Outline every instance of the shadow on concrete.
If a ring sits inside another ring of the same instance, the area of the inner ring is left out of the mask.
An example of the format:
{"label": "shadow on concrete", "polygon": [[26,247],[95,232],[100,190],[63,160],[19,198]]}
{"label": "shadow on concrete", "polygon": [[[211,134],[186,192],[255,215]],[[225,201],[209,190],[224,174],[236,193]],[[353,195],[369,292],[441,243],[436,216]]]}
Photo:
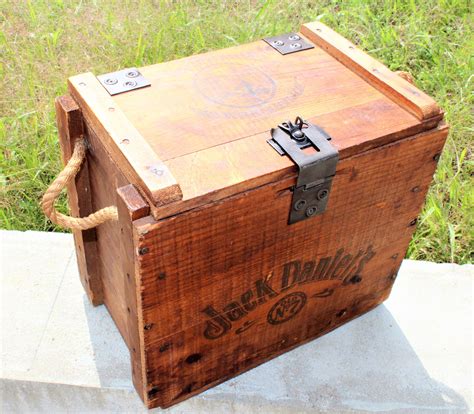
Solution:
{"label": "shadow on concrete", "polygon": [[118,330],[105,305],[95,307],[91,305],[85,293],[83,297],[84,310],[87,317],[89,333],[91,340],[96,368],[99,376],[101,385],[108,388],[133,388],[131,374],[130,354],[124,340]]}
{"label": "shadow on concrete", "polygon": [[[469,412],[469,407],[462,395],[431,377],[417,354],[388,309],[383,305],[323,337],[307,345],[309,349],[305,349],[297,359],[292,359],[289,369],[298,370],[308,383],[313,382],[313,393],[310,397],[315,407],[328,405],[335,411],[344,409],[368,412],[453,412],[460,413]],[[422,353],[439,355],[441,365],[443,350],[436,347],[436,338],[433,338],[433,347]],[[446,371],[452,372],[451,368],[446,365]],[[308,384],[308,393],[312,387]]]}
{"label": "shadow on concrete", "polygon": [[[305,411],[334,411],[406,413],[410,412],[423,413],[446,412],[469,413],[469,406],[461,395],[449,387],[431,377],[386,306],[382,305],[372,311],[334,331],[206,392],[204,397],[215,406],[216,402],[233,400],[239,408],[247,405],[247,409],[261,405],[279,406]],[[104,387],[132,388],[129,351],[104,306],[93,308],[85,298],[84,303],[98,374]],[[422,352],[443,356],[443,349],[438,349],[434,338],[433,347]]]}

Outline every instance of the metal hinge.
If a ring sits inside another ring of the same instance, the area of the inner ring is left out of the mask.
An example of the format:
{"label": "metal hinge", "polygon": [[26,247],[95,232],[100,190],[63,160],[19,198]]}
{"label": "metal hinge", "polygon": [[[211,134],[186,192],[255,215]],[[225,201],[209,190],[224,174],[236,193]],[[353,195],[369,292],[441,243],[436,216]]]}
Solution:
{"label": "metal hinge", "polygon": [[152,85],[136,68],[129,68],[118,71],[97,76],[97,78],[104,88],[108,91],[111,96],[137,89],[143,88]]}
{"label": "metal hinge", "polygon": [[263,40],[283,55],[284,55],[301,51],[314,48],[312,44],[297,33],[289,33],[287,34],[279,35],[274,37],[264,38]]}
{"label": "metal hinge", "polygon": [[332,181],[335,174],[338,161],[338,150],[330,144],[331,137],[321,128],[305,121],[300,117],[296,117],[295,123],[288,121],[271,130],[272,138],[267,141],[280,155],[288,155],[299,168],[299,172],[296,185],[293,189],[293,195],[289,219],[289,225],[323,213],[326,209],[330,193]]}

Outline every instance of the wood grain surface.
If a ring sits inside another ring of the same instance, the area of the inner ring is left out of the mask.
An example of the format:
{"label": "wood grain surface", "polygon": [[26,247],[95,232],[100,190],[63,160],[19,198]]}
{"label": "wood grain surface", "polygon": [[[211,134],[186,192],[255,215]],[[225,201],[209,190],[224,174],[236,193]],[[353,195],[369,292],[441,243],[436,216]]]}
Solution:
{"label": "wood grain surface", "polygon": [[[327,130],[333,138],[333,143],[344,157],[433,128],[443,118],[438,108],[437,116],[418,118],[404,102],[381,87],[382,81],[376,84],[365,79],[352,64],[346,67],[347,61],[341,62],[321,47],[283,56],[263,41],[248,44],[142,68],[141,72],[152,83],[151,87],[112,97],[115,103],[169,168],[182,190],[182,199],[159,206],[151,205],[152,214],[157,219],[170,216],[276,180],[292,173],[294,166],[286,157],[281,157],[266,143],[270,129],[283,121],[299,115]],[[409,85],[410,91],[417,89],[385,69],[385,79],[393,89],[400,81],[403,86]]]}
{"label": "wood grain surface", "polygon": [[[372,308],[387,298],[412,234],[441,150],[446,139],[447,127],[441,128],[380,147],[346,159],[339,163],[327,211],[316,218],[291,225],[287,225],[293,179],[282,180],[162,221],[156,221],[150,216],[133,221],[138,260],[143,326],[149,406],[169,406],[212,385],[269,359],[290,348],[317,336]],[[284,322],[285,314],[293,314]]]}
{"label": "wood grain surface", "polygon": [[136,128],[115,104],[112,98],[92,73],[85,73],[68,79],[69,90],[72,96],[79,104],[88,121],[89,126],[100,138],[108,152],[119,166],[129,182],[136,185],[157,205],[165,204],[182,198],[182,194],[178,184],[166,166],[159,157],[149,146],[147,142],[140,134]]}
{"label": "wood grain surface", "polygon": [[120,237],[116,242],[119,246],[119,255],[115,260],[119,262],[120,268],[116,282],[123,285],[124,295],[122,299],[127,310],[122,309],[117,317],[122,318],[125,322],[126,331],[125,335],[131,358],[132,378],[134,385],[141,398],[147,403],[147,396],[145,387],[146,379],[146,368],[144,350],[144,339],[143,332],[140,328],[143,324],[143,315],[141,307],[141,303],[138,299],[138,291],[136,261],[137,253],[134,247],[132,221],[149,215],[149,208],[134,186],[130,184],[117,189],[117,202],[120,230]]}
{"label": "wood grain surface", "polygon": [[316,44],[325,50],[348,68],[352,70],[400,105],[415,115],[418,119],[423,120],[439,116],[441,112],[440,108],[434,100],[409,82],[387,68],[387,67],[358,48],[352,43],[325,25],[319,22],[314,22],[302,25],[301,32]]}
{"label": "wood grain surface", "polygon": [[[69,78],[70,91],[86,113],[91,126],[104,142],[109,152],[128,178],[150,203],[151,213],[157,219],[171,216],[287,176],[295,167],[286,157],[280,157],[266,142],[273,127],[298,115],[326,129],[333,138],[333,144],[339,149],[342,158],[434,128],[442,118],[442,112],[432,99],[325,26],[317,23],[302,25],[302,33],[317,45],[312,49],[283,56],[265,42],[261,41],[140,68],[141,73],[151,82],[151,86],[111,97],[91,73]],[[166,172],[158,177],[152,171]]]}
{"label": "wood grain surface", "polygon": [[[81,282],[91,303],[95,306],[103,304],[103,288],[98,265],[97,238],[95,229],[84,230],[73,230],[76,249],[76,254]],[[62,160],[64,165],[68,162],[72,154],[76,140],[82,136],[84,130],[82,114],[76,102],[70,96],[66,95],[57,98],[55,102],[58,131]],[[74,217],[84,217],[94,212],[92,205],[90,186],[89,167],[87,159],[83,163],[80,170],[76,176],[74,182],[69,184],[67,188],[70,214]]]}
{"label": "wood grain surface", "polygon": [[[449,128],[441,122],[444,115],[434,101],[323,25],[308,23],[301,30],[317,46],[313,49],[284,56],[262,41],[139,69],[153,86],[111,97],[91,73],[70,78],[69,85],[74,100],[66,96],[57,101],[58,122],[65,161],[70,156],[72,140],[84,132],[89,144],[88,158],[70,191],[72,213],[83,215],[109,205],[117,205],[120,220],[102,224],[93,232],[75,234],[81,278],[91,301],[106,304],[131,353],[133,383],[148,408],[170,406],[331,330],[378,305],[388,297],[413,232]],[[297,172],[294,164],[267,144],[271,128],[298,115],[324,128],[331,136],[340,158],[325,214],[288,226],[288,216]]]}

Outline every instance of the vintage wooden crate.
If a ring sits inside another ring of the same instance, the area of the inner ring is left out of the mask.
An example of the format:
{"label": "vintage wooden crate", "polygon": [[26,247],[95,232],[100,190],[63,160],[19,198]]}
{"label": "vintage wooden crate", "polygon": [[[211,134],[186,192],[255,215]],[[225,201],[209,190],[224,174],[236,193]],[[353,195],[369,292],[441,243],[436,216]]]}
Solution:
{"label": "vintage wooden crate", "polygon": [[[329,331],[380,304],[388,297],[411,237],[448,131],[441,110],[431,98],[319,22],[302,25],[302,32],[164,63],[97,77],[88,73],[69,78],[69,94],[57,99],[57,115],[64,161],[69,161],[75,144],[74,166],[69,165],[69,178],[79,169],[78,176],[68,184],[71,214],[80,218],[106,206],[111,208],[88,221],[70,221],[55,213],[47,196],[42,205],[53,220],[73,227],[82,282],[93,305],[105,304],[130,350],[134,385],[147,407],[170,406]],[[279,125],[300,115],[310,127],[290,126],[289,132]],[[80,148],[87,152],[82,166]],[[65,183],[57,182],[55,195]],[[109,221],[87,230],[104,219]]]}

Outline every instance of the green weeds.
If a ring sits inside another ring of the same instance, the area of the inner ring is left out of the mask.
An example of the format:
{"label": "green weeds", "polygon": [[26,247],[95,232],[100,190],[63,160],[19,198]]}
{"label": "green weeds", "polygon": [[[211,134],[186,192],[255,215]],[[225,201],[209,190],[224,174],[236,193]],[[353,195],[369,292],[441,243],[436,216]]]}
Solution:
{"label": "green weeds", "polygon": [[[364,1],[360,0],[315,2],[299,0],[251,1],[105,1],[17,0],[0,3],[0,83],[2,92],[0,96],[0,208],[1,227],[8,229],[59,230],[45,219],[37,204],[41,195],[60,168],[60,162],[53,103],[56,96],[66,93],[66,77],[83,72],[103,73],[126,67],[147,65],[246,42],[270,35],[298,29],[300,23],[319,19],[329,25],[395,70],[406,70],[412,73],[418,86],[436,98],[445,111],[451,132],[407,255],[411,258],[450,262],[466,263],[472,260],[473,246],[473,216],[474,204],[472,144],[473,140],[473,71],[474,43],[472,14],[469,1]],[[61,208],[65,211],[65,203],[62,199]]]}

